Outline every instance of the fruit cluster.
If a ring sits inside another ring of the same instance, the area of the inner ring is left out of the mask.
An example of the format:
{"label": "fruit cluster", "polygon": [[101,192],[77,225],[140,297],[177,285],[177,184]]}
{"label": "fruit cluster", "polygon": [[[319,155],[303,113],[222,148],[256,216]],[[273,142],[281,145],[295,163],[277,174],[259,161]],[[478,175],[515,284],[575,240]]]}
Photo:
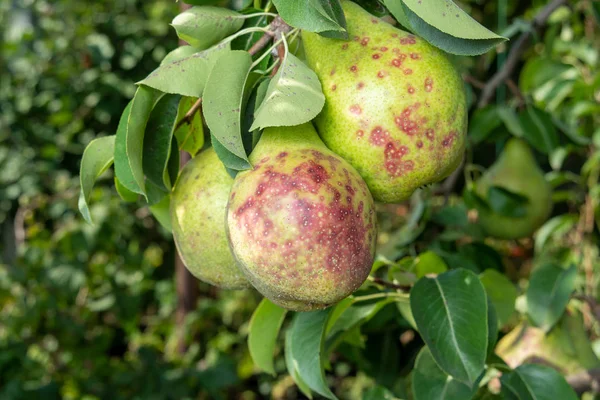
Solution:
{"label": "fruit cluster", "polygon": [[315,121],[317,132],[311,123],[292,127],[267,128],[249,158],[254,167],[231,178],[212,149],[205,150],[184,167],[172,193],[171,212],[175,241],[186,266],[199,279],[223,288],[240,289],[251,285],[276,304],[289,309],[303,311],[327,307],[357,290],[368,276],[373,262],[377,232],[374,200],[391,203],[406,200],[418,187],[441,180],[455,170],[462,160],[466,140],[467,110],[465,94],[459,74],[442,52],[421,39],[381,21],[351,2],[344,2],[344,10],[351,41],[339,41],[308,32],[302,33],[307,62],[320,79],[326,99],[325,107]]}

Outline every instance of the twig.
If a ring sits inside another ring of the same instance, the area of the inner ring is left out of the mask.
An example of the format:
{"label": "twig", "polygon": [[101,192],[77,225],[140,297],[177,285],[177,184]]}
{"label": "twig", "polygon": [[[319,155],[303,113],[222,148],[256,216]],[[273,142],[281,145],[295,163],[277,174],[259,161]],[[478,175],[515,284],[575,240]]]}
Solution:
{"label": "twig", "polygon": [[483,89],[485,87],[485,83],[484,83],[481,81],[470,75],[466,74],[464,75],[463,76],[463,80],[468,83],[469,83],[473,86],[479,89]]}
{"label": "twig", "polygon": [[202,102],[202,98],[199,98],[188,111],[183,118],[179,121],[178,122],[175,129],[176,130],[181,127],[184,123],[188,124],[192,122],[191,121],[194,115],[201,107]]}
{"label": "twig", "polygon": [[553,0],[544,7],[534,18],[531,24],[531,29],[521,34],[511,49],[505,63],[501,69],[495,73],[493,77],[488,81],[482,91],[480,99],[478,103],[479,108],[486,106],[491,100],[497,87],[499,86],[509,78],[516,67],[532,35],[533,30],[538,31],[545,23],[551,14],[558,8],[566,3],[566,0]]}
{"label": "twig", "polygon": [[513,94],[519,101],[519,106],[522,107],[526,105],[526,101],[523,95],[515,82],[511,79],[506,79],[506,83],[509,89]]}
{"label": "twig", "polygon": [[277,46],[277,56],[280,61],[273,69],[271,72],[271,77],[275,76],[275,75],[278,71],[282,63],[285,56],[285,47],[284,43],[282,43]]}
{"label": "twig", "polygon": [[274,35],[270,32],[269,32],[262,35],[257,42],[255,42],[251,48],[247,51],[252,55],[256,54],[262,49],[273,39]]}
{"label": "twig", "polygon": [[409,291],[411,287],[410,285],[399,285],[382,279],[377,277],[369,277],[368,279],[372,282],[379,285],[389,288],[397,290],[405,291]]}
{"label": "twig", "polygon": [[459,166],[453,171],[451,175],[446,178],[443,182],[434,192],[434,194],[444,194],[445,204],[447,204],[450,194],[454,188],[457,182],[459,177],[462,173],[465,162],[464,157],[463,160]]}
{"label": "twig", "polygon": [[569,384],[575,391],[579,395],[589,391],[593,391],[594,393],[598,393],[600,389],[600,369],[597,368],[573,374],[566,377],[566,379]]}

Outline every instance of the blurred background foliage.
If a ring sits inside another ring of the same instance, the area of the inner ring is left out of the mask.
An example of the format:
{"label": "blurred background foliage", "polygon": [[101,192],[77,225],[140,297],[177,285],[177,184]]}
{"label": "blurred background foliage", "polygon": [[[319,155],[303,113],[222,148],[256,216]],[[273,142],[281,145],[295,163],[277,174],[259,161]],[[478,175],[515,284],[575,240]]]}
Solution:
{"label": "blurred background foliage", "polygon": [[[197,308],[187,316],[183,326],[176,326],[174,315],[177,300],[173,275],[174,248],[169,234],[160,228],[144,206],[120,202],[109,175],[94,189],[91,210],[96,225],[87,225],[77,211],[79,161],[85,146],[92,138],[115,133],[120,114],[135,91],[134,83],[147,75],[178,42],[168,24],[179,11],[179,4],[168,0],[105,0],[89,2],[28,0],[0,2],[1,51],[0,66],[0,300],[0,399],[143,399],[298,398],[278,348],[277,379],[255,370],[245,344],[249,318],[260,298],[254,291],[222,292],[201,283]],[[471,98],[468,162],[488,167],[511,134],[523,137],[532,145],[554,188],[555,214],[539,232],[535,240],[495,241],[482,237],[462,196],[462,189],[469,184],[471,169],[448,191],[424,198],[417,196],[405,204],[381,207],[380,253],[392,260],[416,261],[416,255],[430,249],[450,267],[465,267],[480,273],[489,268],[505,273],[521,292],[531,269],[533,253],[579,266],[578,293],[598,299],[598,225],[600,221],[600,86],[598,18],[590,1],[570,2],[553,13],[542,36],[536,34],[511,80],[501,87],[493,105],[477,108],[480,90],[507,54],[491,52],[478,58],[457,58]],[[358,398],[375,382],[402,393],[406,373],[421,343],[392,305],[387,307],[363,327],[362,347],[341,347],[328,378],[341,398]],[[545,1],[461,1],[461,5],[485,25],[513,39],[530,28],[529,22]],[[595,340],[600,332],[591,310],[581,305],[588,335]],[[509,308],[504,333],[517,324],[514,307]],[[180,339],[189,344],[186,353],[176,350]],[[378,1],[361,2],[376,10]]]}

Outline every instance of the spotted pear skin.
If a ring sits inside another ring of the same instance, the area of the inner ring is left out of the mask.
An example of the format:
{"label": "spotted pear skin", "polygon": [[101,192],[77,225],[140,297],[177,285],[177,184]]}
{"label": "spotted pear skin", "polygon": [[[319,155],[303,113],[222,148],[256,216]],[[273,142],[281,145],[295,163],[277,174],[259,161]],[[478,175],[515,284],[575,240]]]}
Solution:
{"label": "spotted pear skin", "polygon": [[242,289],[250,286],[237,264],[230,250],[226,234],[225,221],[226,206],[233,180],[228,174],[213,149],[209,148],[196,156],[185,165],[176,183],[171,199],[171,216],[174,240],[180,255],[187,269],[196,277],[205,282],[224,289]]}
{"label": "spotted pear skin", "polygon": [[478,221],[486,233],[491,236],[502,239],[517,239],[531,236],[548,218],[552,209],[552,190],[550,185],[546,180],[542,171],[537,164],[531,150],[523,140],[514,138],[509,140],[499,158],[476,183],[476,193],[483,198],[487,198],[488,189],[492,186],[498,186],[528,198],[525,215],[521,217],[511,217],[498,214],[490,210],[483,208],[478,209]]}
{"label": "spotted pear skin", "polygon": [[466,98],[461,78],[451,63],[441,51],[416,36],[398,29],[373,16],[354,3],[345,0],[343,4],[350,41],[343,41],[326,38],[314,33],[303,31],[302,35],[307,62],[320,79],[326,99],[324,108],[315,121],[318,132],[327,146],[352,164],[365,180],[375,200],[388,203],[394,203],[408,198],[418,187],[440,181],[458,167],[464,154],[467,122]]}
{"label": "spotted pear skin", "polygon": [[239,173],[234,181],[227,210],[227,225],[231,248],[242,269],[254,287],[273,302],[287,309],[298,311],[306,311],[324,308],[343,299],[361,286],[369,274],[374,257],[376,234],[376,218],[373,199],[364,181],[351,165],[325,147],[312,125],[308,123],[300,126],[267,128],[250,157],[253,169]]}

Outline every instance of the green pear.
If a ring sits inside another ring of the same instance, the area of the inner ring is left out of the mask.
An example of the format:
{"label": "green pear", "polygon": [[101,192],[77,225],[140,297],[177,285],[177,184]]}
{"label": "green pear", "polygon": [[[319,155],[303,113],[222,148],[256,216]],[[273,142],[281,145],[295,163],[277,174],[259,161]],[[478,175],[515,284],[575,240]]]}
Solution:
{"label": "green pear", "polygon": [[303,30],[302,35],[307,62],[320,78],[326,99],[325,106],[315,122],[318,132],[327,146],[352,164],[363,177],[375,199],[384,202],[396,202],[406,199],[419,187],[441,180],[457,168],[463,158],[467,123],[466,99],[463,84],[459,75],[444,53],[418,37],[398,29],[373,16],[352,2],[343,2],[343,7],[351,40],[343,41],[326,38]]}
{"label": "green pear", "polygon": [[225,214],[229,195],[233,182],[214,150],[210,147],[195,157],[186,164],[177,180],[171,199],[171,210],[172,230],[176,246],[187,269],[200,280],[224,289],[239,289],[251,287],[238,267],[229,247],[225,227]]}
{"label": "green pear", "polygon": [[510,139],[499,158],[476,183],[476,193],[483,198],[487,199],[489,188],[493,186],[501,187],[509,191],[526,197],[529,201],[525,206],[525,215],[521,217],[512,217],[500,214],[485,208],[478,208],[479,222],[488,235],[503,239],[516,239],[531,236],[549,217],[552,207],[551,188],[542,171],[537,164],[531,151],[527,144],[519,139]]}
{"label": "green pear", "polygon": [[238,173],[231,191],[227,214],[227,227],[231,247],[239,264],[254,287],[272,302],[290,310],[305,311],[324,308],[343,299],[361,286],[370,273],[375,251],[376,229],[376,217],[373,199],[364,181],[352,166],[326,147],[319,138],[311,123],[298,126],[269,128],[264,131],[260,140],[250,157],[254,169]]}

